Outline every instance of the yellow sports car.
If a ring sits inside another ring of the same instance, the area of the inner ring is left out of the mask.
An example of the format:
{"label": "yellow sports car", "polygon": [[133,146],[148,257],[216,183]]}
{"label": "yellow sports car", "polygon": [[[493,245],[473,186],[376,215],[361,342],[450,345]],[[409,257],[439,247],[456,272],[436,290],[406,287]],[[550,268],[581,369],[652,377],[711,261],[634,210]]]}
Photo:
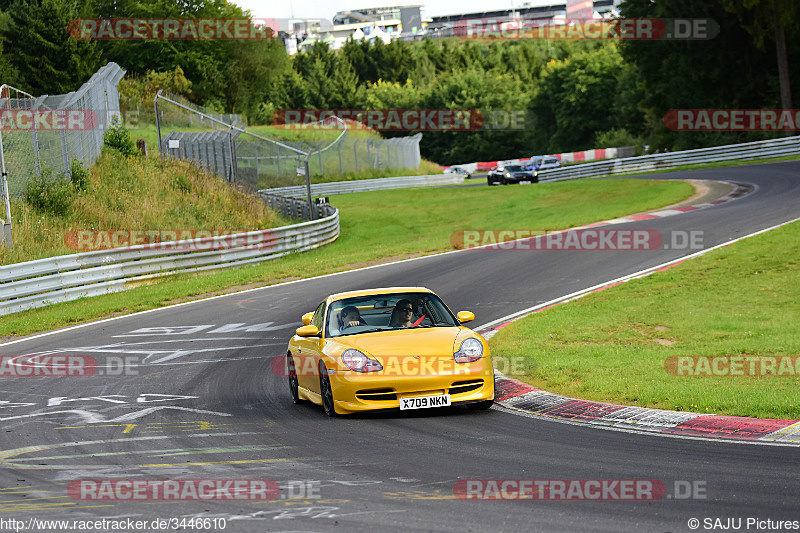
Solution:
{"label": "yellow sports car", "polygon": [[455,316],[436,294],[427,289],[418,287],[362,290],[331,295],[313,311],[302,316],[303,324],[289,342],[286,362],[292,399],[298,403],[306,400],[321,405],[328,416],[380,409],[418,409],[464,404],[473,409],[488,409],[494,402],[494,376],[493,365],[485,339],[461,324],[474,320],[474,313],[462,311]]}

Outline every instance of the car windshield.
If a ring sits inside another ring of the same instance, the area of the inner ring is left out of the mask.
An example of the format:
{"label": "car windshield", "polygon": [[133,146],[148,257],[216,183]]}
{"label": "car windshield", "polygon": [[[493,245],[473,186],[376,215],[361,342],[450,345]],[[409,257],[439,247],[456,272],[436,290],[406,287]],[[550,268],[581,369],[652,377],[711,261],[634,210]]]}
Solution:
{"label": "car windshield", "polygon": [[521,169],[523,168],[519,165],[509,165],[504,167],[506,171],[515,172],[523,170]]}
{"label": "car windshield", "polygon": [[380,331],[384,331],[417,327],[444,327],[458,325],[457,319],[437,296],[431,293],[390,293],[349,298],[335,301],[329,307],[326,322],[326,337],[333,337]]}

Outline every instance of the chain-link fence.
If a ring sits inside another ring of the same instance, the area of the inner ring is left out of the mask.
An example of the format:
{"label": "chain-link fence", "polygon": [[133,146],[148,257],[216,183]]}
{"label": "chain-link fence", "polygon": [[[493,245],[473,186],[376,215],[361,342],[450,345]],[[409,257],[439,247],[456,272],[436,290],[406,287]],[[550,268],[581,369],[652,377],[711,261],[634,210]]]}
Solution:
{"label": "chain-link fence", "polygon": [[[418,168],[421,161],[419,143],[422,137],[421,133],[412,136],[383,139],[372,137],[355,137],[348,132],[332,149],[322,151],[327,141],[283,142],[297,149],[312,154],[309,160],[310,171],[314,177],[327,179],[335,177],[341,179],[348,175],[363,172],[367,169],[393,169]],[[265,142],[241,139],[236,143],[238,170],[247,169],[260,177],[260,188],[269,188],[294,185],[299,183],[295,170],[297,166],[297,155],[285,148]]]}
{"label": "chain-link fence", "polygon": [[[172,131],[162,139],[163,153],[176,158],[191,160],[198,166],[218,175],[230,183],[238,181],[234,162],[235,156],[235,143],[240,131],[214,130],[199,132],[180,132]],[[253,190],[252,184],[244,184],[248,190]]]}
{"label": "chain-link fence", "polygon": [[7,85],[0,86],[0,148],[2,152],[3,172],[7,173],[8,191],[12,197],[21,196],[30,180],[48,168],[58,173],[69,174],[72,160],[76,159],[87,165],[93,163],[100,153],[103,142],[103,136],[113,117],[120,115],[117,84],[126,72],[115,63],[107,63],[76,91],[63,95],[48,95],[36,97]]}
{"label": "chain-link fence", "polygon": [[[275,130],[265,126],[248,127],[247,132],[236,131],[245,128],[242,116],[219,114],[197,105],[180,96],[161,91],[157,100],[157,117],[137,106],[125,110],[126,115],[140,124],[149,121],[152,115],[161,136],[161,153],[196,161],[225,179],[252,191],[256,190],[304,183],[304,167],[307,154],[309,171],[314,181],[329,181],[355,174],[370,176],[368,169],[395,169],[418,168],[421,161],[419,144],[422,134],[385,140],[365,133],[348,131],[335,142],[336,137],[342,133],[339,127],[312,129],[302,132],[287,130],[287,137],[306,136],[306,140],[274,140]],[[236,161],[234,166],[229,165],[228,157]]]}

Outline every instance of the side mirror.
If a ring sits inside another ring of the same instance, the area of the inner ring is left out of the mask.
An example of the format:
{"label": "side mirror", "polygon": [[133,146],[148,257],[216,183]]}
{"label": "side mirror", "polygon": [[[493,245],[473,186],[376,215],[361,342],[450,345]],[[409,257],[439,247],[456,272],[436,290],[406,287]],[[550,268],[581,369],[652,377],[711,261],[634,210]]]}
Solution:
{"label": "side mirror", "polygon": [[310,324],[313,318],[314,312],[310,312],[305,314],[303,314],[301,319],[304,326],[306,326]]}
{"label": "side mirror", "polygon": [[301,337],[312,337],[320,335],[320,331],[318,327],[314,325],[305,325],[296,329],[296,334]]}
{"label": "side mirror", "polygon": [[474,320],[475,316],[473,312],[467,311],[461,311],[457,313],[457,319],[462,323],[470,322],[470,321]]}

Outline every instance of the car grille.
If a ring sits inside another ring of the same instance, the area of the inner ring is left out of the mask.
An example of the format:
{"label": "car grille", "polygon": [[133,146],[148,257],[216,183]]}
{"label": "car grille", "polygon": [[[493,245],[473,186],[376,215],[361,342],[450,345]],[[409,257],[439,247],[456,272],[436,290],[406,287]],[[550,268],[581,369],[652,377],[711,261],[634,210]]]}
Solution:
{"label": "car grille", "polygon": [[473,391],[481,388],[484,384],[484,380],[474,380],[468,381],[454,382],[450,389],[450,394],[453,395],[465,393]]}
{"label": "car grille", "polygon": [[396,400],[398,395],[391,389],[374,389],[372,390],[364,390],[356,392],[356,397],[361,400],[372,401]]}

